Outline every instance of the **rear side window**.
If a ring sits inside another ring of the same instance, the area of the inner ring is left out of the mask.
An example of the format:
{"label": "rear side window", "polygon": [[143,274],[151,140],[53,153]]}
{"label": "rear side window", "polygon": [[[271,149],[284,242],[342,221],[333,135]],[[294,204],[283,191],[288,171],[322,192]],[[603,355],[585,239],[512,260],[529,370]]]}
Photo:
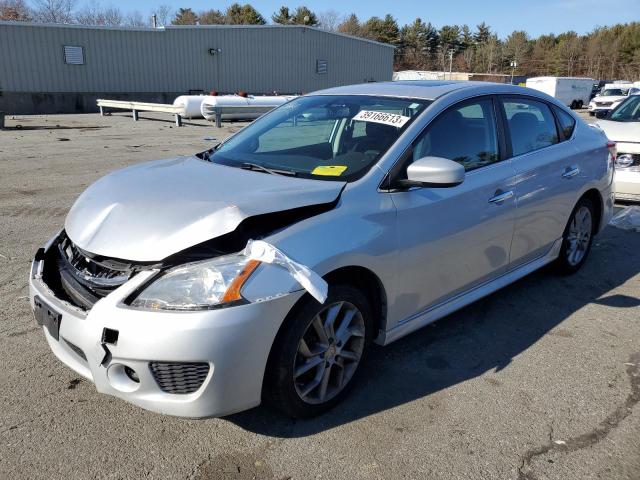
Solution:
{"label": "rear side window", "polygon": [[520,155],[556,144],[559,140],[554,117],[550,109],[545,103],[527,99],[515,99],[505,98],[502,102],[507,121],[511,142],[513,156]]}
{"label": "rear side window", "polygon": [[558,118],[563,135],[564,139],[569,139],[573,134],[576,122],[574,118],[566,112],[559,108],[554,107],[554,110]]}
{"label": "rear side window", "polygon": [[489,99],[479,99],[457,105],[440,114],[428,127],[424,134],[418,139],[413,148],[413,160],[429,156],[446,158],[457,162],[464,166],[467,172],[499,161],[496,130],[493,109],[493,102]]}

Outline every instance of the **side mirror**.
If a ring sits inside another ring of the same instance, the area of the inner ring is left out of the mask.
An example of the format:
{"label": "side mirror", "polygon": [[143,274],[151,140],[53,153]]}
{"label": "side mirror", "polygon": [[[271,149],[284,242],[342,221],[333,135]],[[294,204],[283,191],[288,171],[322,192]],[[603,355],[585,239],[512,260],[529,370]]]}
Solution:
{"label": "side mirror", "polygon": [[435,157],[423,157],[410,164],[407,168],[407,180],[401,180],[401,184],[406,187],[422,187],[443,188],[456,186],[462,183],[465,177],[465,170],[463,166],[456,162],[445,158]]}

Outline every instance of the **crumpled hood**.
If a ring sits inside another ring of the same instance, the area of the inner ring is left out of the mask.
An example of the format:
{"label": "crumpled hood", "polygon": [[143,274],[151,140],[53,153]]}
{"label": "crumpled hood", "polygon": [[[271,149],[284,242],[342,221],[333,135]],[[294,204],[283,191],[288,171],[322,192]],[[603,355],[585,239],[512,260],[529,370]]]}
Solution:
{"label": "crumpled hood", "polygon": [[85,251],[102,256],[141,262],[162,260],[168,256],[189,247],[233,231],[246,218],[267,213],[332,202],[338,197],[345,183],[280,176],[209,163],[194,157],[180,157],[174,159],[148,162],[113,172],[94,183],[77,199],[66,219],[65,228],[70,240]]}
{"label": "crumpled hood", "polygon": [[596,123],[606,134],[609,140],[616,142],[629,143],[640,143],[640,121],[636,122],[620,122],[608,120],[601,120]]}

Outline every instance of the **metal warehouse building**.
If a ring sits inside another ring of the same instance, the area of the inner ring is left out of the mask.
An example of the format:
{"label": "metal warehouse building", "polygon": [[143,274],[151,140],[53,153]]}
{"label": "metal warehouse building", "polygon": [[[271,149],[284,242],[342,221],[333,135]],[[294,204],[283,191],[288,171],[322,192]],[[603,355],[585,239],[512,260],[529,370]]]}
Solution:
{"label": "metal warehouse building", "polygon": [[175,26],[160,28],[118,28],[0,22],[0,111],[10,114],[57,113],[96,111],[96,98],[108,98],[170,103],[179,94],[215,91],[222,93],[231,93],[243,90],[251,94],[307,92],[332,86],[373,81],[392,80],[393,46],[303,26]]}

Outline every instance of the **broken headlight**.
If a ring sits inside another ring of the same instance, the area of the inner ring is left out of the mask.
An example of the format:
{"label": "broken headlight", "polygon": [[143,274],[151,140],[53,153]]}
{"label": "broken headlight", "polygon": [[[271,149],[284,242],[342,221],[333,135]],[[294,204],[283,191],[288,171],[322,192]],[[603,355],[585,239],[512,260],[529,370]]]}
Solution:
{"label": "broken headlight", "polygon": [[259,261],[249,260],[246,256],[236,254],[220,257],[210,260],[182,265],[168,270],[144,289],[131,303],[132,307],[139,308],[169,310],[200,310],[227,303],[242,300],[240,290],[253,271],[259,265]]}

